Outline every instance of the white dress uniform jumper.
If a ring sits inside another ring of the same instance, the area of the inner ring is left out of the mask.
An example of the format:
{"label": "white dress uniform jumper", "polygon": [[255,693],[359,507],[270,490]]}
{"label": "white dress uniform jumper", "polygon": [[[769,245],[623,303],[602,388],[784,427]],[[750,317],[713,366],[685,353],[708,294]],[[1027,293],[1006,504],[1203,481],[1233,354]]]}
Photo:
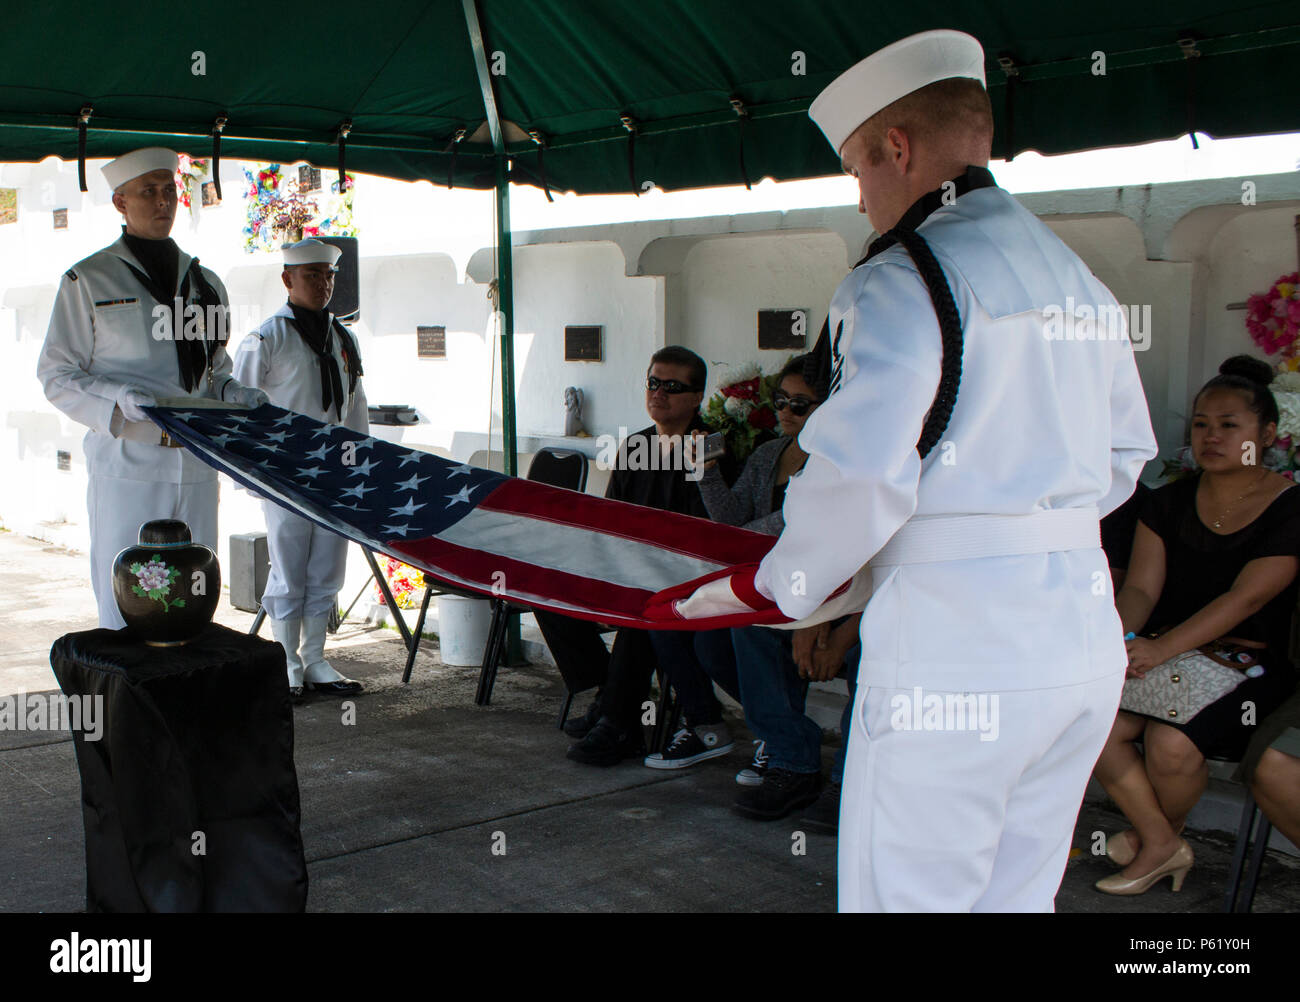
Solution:
{"label": "white dress uniform jumper", "polygon": [[1143,465],[1157,452],[1122,310],[1082,261],[981,168],[971,167],[962,178],[918,201],[891,233],[921,235],[938,263],[960,320],[959,387],[946,429],[920,453],[917,447],[947,364],[935,304],[911,252],[886,236],[841,284],[831,303],[832,393],[799,436],[810,457],[801,475],[791,479],[784,507],[785,531],[759,567],[756,584],[789,616],[802,619],[867,563],[874,586],[861,623],[862,656],[842,793],[839,850],[840,909],[877,911],[1052,910],[1085,785],[1115,718],[1127,657],[1096,523],[1130,496]]}
{"label": "white dress uniform jumper", "polygon": [[[271,569],[262,601],[276,638],[286,650],[290,687],[338,682],[343,677],[324,659],[326,624],[345,576],[348,540],[270,501],[264,501]],[[327,423],[337,423],[357,432],[368,433],[368,406],[361,380],[355,342],[333,315],[327,313],[322,329],[329,332],[319,355],[306,341],[292,305],[286,303],[252,334],[245,338],[236,353],[235,372],[241,382],[264,389],[274,404]],[[303,465],[340,463],[339,447],[323,442],[321,455],[308,454]]]}
{"label": "white dress uniform jumper", "polygon": [[[37,372],[50,403],[89,429],[83,441],[89,477],[88,496],[91,571],[101,627],[119,629],[125,626],[111,591],[111,565],[117,553],[136,542],[141,523],[166,517],[188,522],[194,541],[218,548],[218,486],[216,473],[185,449],[174,446],[151,421],[126,421],[117,405],[118,397],[129,385],[149,392],[159,399],[191,396],[221,399],[238,389],[224,345],[210,339],[211,310],[173,320],[174,333],[185,337],[184,322],[198,339],[179,347],[155,316],[157,298],[182,297],[185,306],[204,305],[203,299],[215,299],[223,311],[228,303],[225,289],[216,275],[179,251],[175,287],[167,297],[164,290],[147,287],[146,267],[130,249],[126,236],[76,264],[61,279]],[[177,357],[196,350],[207,355],[190,355],[192,372],[187,377]]]}

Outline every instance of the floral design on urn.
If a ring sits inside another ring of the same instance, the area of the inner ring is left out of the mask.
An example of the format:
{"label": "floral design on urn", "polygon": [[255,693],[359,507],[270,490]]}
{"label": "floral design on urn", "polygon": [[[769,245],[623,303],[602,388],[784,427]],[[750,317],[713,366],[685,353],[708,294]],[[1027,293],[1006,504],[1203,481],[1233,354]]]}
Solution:
{"label": "floral design on urn", "polygon": [[144,523],[140,528],[138,545],[126,548],[116,556],[113,567],[113,587],[115,599],[129,630],[134,637],[151,646],[173,646],[187,643],[202,633],[213,617],[220,597],[221,577],[217,556],[210,547],[193,541],[188,525],[184,521],[163,519]]}

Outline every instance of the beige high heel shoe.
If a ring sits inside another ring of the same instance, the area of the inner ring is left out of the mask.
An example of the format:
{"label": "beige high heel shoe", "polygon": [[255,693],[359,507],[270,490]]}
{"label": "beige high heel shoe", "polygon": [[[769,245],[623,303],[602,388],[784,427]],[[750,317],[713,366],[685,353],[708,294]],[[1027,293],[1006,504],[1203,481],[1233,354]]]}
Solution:
{"label": "beige high heel shoe", "polygon": [[1178,849],[1169,859],[1148,874],[1137,878],[1129,879],[1119,873],[1099,880],[1095,885],[1096,889],[1108,894],[1124,896],[1134,896],[1144,893],[1165,876],[1172,876],[1172,891],[1178,892],[1195,859],[1193,853],[1186,840],[1180,839]]}
{"label": "beige high heel shoe", "polygon": [[[1136,833],[1131,828],[1108,838],[1106,842],[1106,855],[1114,864],[1122,868],[1128,866],[1136,857],[1138,850],[1138,844],[1135,837]],[[1174,835],[1180,835],[1186,824],[1180,826],[1174,831]]]}

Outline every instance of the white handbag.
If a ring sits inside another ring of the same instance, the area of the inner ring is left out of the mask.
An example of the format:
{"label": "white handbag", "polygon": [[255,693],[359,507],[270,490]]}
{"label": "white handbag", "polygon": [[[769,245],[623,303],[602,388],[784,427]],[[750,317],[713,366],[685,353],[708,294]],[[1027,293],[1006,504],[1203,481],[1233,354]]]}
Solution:
{"label": "white handbag", "polygon": [[1180,654],[1149,670],[1143,677],[1127,679],[1124,685],[1120,709],[1176,725],[1186,725],[1202,710],[1239,686],[1248,677],[1247,670],[1258,667],[1257,650],[1227,641],[1220,640],[1206,646]]}

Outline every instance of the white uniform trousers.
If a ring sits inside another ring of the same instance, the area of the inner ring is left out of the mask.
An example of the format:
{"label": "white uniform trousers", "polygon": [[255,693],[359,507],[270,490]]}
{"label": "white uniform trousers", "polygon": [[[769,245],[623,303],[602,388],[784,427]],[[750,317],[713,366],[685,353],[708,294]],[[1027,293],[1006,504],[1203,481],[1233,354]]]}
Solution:
{"label": "white uniform trousers", "polygon": [[136,480],[90,475],[87,497],[92,584],[97,602],[100,628],[121,629],[126,625],[117,606],[112,587],[112,565],[119,552],[138,543],[140,526],[145,522],[157,519],[180,519],[189,525],[192,540],[218,550],[218,480],[183,483]]}
{"label": "white uniform trousers", "polygon": [[261,603],[270,618],[279,620],[325,616],[334,608],[345,577],[348,540],[269,501],[263,504],[267,526],[270,572]]}
{"label": "white uniform trousers", "polygon": [[1076,820],[1088,780],[1114,722],[1124,681],[1123,674],[1059,688],[999,692],[986,717],[997,724],[993,740],[981,740],[981,729],[968,721],[964,729],[924,729],[924,718],[912,706],[949,694],[925,690],[858,686],[843,780],[839,832],[838,886],[840,911],[939,912],[985,911],[1050,912],[1066,866]]}

